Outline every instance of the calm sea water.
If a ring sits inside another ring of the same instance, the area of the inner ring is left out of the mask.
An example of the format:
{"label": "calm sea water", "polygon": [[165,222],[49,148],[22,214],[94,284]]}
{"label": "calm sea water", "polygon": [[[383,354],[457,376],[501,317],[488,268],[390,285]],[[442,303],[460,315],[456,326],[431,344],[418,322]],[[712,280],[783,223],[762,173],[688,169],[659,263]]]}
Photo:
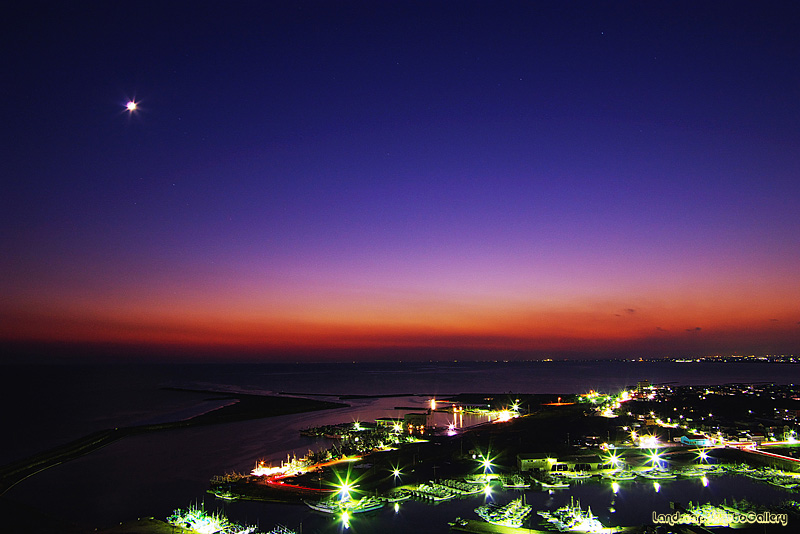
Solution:
{"label": "calm sea water", "polygon": [[[302,506],[216,501],[206,493],[210,476],[231,471],[248,472],[258,459],[277,461],[289,454],[327,446],[325,440],[300,437],[299,430],[308,426],[403,415],[397,406],[423,406],[429,395],[441,396],[463,392],[578,393],[590,390],[614,391],[648,378],[652,383],[711,384],[738,382],[791,383],[798,368],[787,364],[682,364],[663,362],[563,362],[449,363],[107,366],[4,366],[7,387],[2,391],[2,427],[6,436],[0,449],[1,464],[104,428],[183,418],[220,406],[203,394],[165,390],[167,386],[267,394],[286,392],[319,395],[361,394],[366,395],[413,394],[418,396],[348,400],[348,408],[206,427],[177,430],[128,438],[72,462],[51,468],[19,484],[6,496],[94,528],[138,517],[166,517],[174,508],[205,501],[208,508],[224,507],[233,520],[260,524],[266,531],[278,522],[293,527],[303,523],[303,532],[339,532],[341,525]],[[722,500],[722,496],[775,499],[774,491],[749,481],[714,479],[707,489],[695,481],[666,482],[658,493],[638,482],[614,496],[610,489],[593,482],[556,494],[529,491],[528,500],[540,508],[558,506],[574,495],[613,522],[648,522],[636,513],[669,510],[669,500]],[[403,532],[414,529],[432,532],[432,525],[442,525],[441,532],[447,532],[447,521],[459,516],[472,518],[483,497],[431,507],[420,503],[403,503],[398,513],[388,508],[353,522],[354,532]],[[501,503],[514,497],[512,493],[495,496]]]}

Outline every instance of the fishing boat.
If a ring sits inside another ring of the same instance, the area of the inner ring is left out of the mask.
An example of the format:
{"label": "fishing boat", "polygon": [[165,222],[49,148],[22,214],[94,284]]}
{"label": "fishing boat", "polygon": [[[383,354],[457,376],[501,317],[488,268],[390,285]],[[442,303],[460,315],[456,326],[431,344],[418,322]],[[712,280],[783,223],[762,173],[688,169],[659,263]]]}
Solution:
{"label": "fishing boat", "polygon": [[522,498],[517,498],[503,506],[492,503],[485,504],[475,509],[475,512],[483,519],[488,522],[493,524],[515,528],[520,528],[524,521],[531,511],[531,506],[523,503]]}
{"label": "fishing boat", "polygon": [[519,474],[513,474],[513,475],[501,477],[502,486],[507,489],[525,489],[530,487],[530,483],[526,482]]}
{"label": "fishing boat", "polygon": [[434,501],[438,502],[453,499],[457,494],[455,490],[446,486],[431,482],[421,484],[409,490],[412,495],[421,499]]}
{"label": "fishing boat", "polygon": [[236,494],[235,494],[230,491],[225,491],[217,489],[212,491],[208,490],[216,497],[220,499],[231,501],[237,500],[240,497]]}
{"label": "fishing boat", "polygon": [[411,498],[411,493],[404,489],[400,489],[395,491],[387,496],[383,497],[384,500],[389,503],[393,503],[405,501]]}
{"label": "fishing boat", "polygon": [[304,500],[303,502],[313,510],[324,513],[332,514],[340,512],[342,509],[338,501],[330,500],[325,500],[314,503]]}
{"label": "fishing boat", "polygon": [[603,476],[614,481],[626,481],[633,480],[638,476],[635,472],[628,470],[620,470],[609,473]]}
{"label": "fishing boat", "polygon": [[323,513],[332,514],[343,512],[347,512],[352,514],[368,512],[383,507],[386,501],[380,497],[368,496],[358,500],[323,500],[315,503],[306,501],[303,502],[312,509]]}
{"label": "fishing boat", "polygon": [[471,484],[463,481],[448,479],[439,482],[440,484],[449,488],[459,495],[470,495],[482,492],[486,488],[475,484]]}
{"label": "fishing boat", "polygon": [[557,509],[553,512],[545,511],[536,512],[559,531],[565,532],[614,533],[614,528],[605,527],[591,511],[590,507],[582,511],[579,500],[577,504],[571,497],[570,504]]}
{"label": "fishing boat", "polygon": [[344,511],[351,513],[363,513],[379,509],[384,506],[385,502],[381,497],[367,496],[355,501],[345,501],[342,507]]}

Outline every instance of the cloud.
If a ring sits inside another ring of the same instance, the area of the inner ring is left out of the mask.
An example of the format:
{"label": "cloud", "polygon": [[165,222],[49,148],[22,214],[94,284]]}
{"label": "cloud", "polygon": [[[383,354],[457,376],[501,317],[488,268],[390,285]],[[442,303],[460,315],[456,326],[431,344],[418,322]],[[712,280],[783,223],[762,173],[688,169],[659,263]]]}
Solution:
{"label": "cloud", "polygon": [[779,320],[777,319],[772,318],[774,319],[770,319],[770,322],[779,322]]}
{"label": "cloud", "polygon": [[625,311],[630,314],[632,314],[636,312],[636,309],[631,308],[627,308]]}
{"label": "cloud", "polygon": [[702,328],[700,327],[697,327],[693,328],[689,328],[685,330],[688,332],[698,332],[702,330]]}
{"label": "cloud", "polygon": [[660,327],[656,327],[656,330],[660,332],[667,332],[667,330],[666,330],[659,326]]}

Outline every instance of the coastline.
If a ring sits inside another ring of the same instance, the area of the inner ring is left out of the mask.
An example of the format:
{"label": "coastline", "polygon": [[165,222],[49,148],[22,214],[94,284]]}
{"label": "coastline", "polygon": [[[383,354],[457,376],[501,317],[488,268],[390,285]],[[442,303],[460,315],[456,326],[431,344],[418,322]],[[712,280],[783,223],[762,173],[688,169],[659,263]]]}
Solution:
{"label": "coastline", "polygon": [[176,391],[198,392],[219,396],[216,400],[233,399],[235,402],[184,420],[107,429],[92,433],[80,438],[31,456],[0,466],[0,496],[4,495],[9,489],[23,480],[51,467],[79,458],[128,436],[152,432],[158,432],[181,428],[228,423],[314,411],[346,407],[347,404],[295,397],[264,396],[247,394],[174,388],[167,388]]}

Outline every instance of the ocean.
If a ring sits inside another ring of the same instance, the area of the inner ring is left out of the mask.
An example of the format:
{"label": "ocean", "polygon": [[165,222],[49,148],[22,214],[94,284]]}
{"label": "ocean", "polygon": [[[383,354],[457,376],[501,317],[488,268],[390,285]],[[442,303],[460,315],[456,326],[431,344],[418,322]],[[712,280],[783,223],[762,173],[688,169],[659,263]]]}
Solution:
{"label": "ocean", "polygon": [[[140,517],[165,518],[176,508],[204,502],[208,509],[223,508],[231,519],[269,529],[279,522],[295,529],[302,523],[304,532],[338,532],[344,527],[304,506],[220,501],[206,493],[210,477],[228,472],[247,472],[261,459],[277,463],[288,455],[328,446],[326,439],[300,437],[299,430],[310,426],[402,416],[398,406],[425,406],[429,397],[461,393],[581,393],[591,390],[614,392],[646,379],[653,383],[693,385],[745,382],[791,383],[798,368],[789,364],[751,363],[689,363],[621,361],[557,362],[497,362],[294,364],[77,365],[4,366],[2,427],[6,436],[0,449],[0,463],[4,464],[102,429],[186,418],[221,406],[203,393],[169,390],[175,388],[267,394],[290,393],[334,401],[338,395],[410,395],[414,396],[348,399],[346,408],[204,427],[189,428],[129,437],[76,460],[43,471],[14,486],[3,498],[37,508],[93,530]],[[592,482],[558,493],[528,492],[527,499],[538,506],[560,505],[573,495],[614,520],[637,520],[637,510],[669,511],[669,499],[679,495],[712,498],[717,494],[757,500],[779,498],[748,481],[717,478],[706,488],[693,481],[674,481],[664,484],[658,494],[639,481],[614,496],[608,488]],[[419,502],[403,502],[399,510],[387,508],[357,519],[352,525],[354,532],[448,532],[447,522],[457,516],[476,517],[472,510],[483,501],[483,496],[433,507]],[[495,495],[500,502],[515,495]]]}

